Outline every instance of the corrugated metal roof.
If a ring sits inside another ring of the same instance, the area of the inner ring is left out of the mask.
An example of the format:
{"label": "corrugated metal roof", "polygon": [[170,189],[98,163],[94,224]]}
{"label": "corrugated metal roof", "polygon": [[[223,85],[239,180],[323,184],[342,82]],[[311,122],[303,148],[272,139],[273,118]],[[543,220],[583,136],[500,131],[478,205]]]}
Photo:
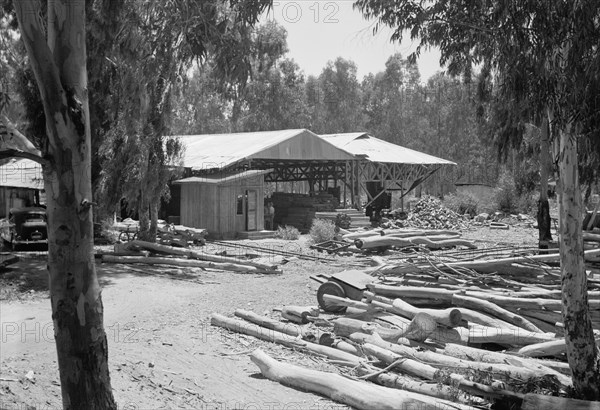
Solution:
{"label": "corrugated metal roof", "polygon": [[306,129],[293,129],[287,130],[254,132],[223,134],[211,134],[178,136],[185,147],[183,165],[196,170],[217,168],[221,169],[246,159],[316,160],[353,159],[353,156],[328,142]]}
{"label": "corrugated metal roof", "polygon": [[1,164],[0,167],[0,186],[5,187],[26,188],[31,189],[44,190],[43,175],[41,165],[34,161],[28,159],[18,158],[12,158]]}
{"label": "corrugated metal roof", "polygon": [[217,173],[217,174],[200,177],[190,177],[175,181],[172,183],[177,184],[202,183],[215,184],[226,183],[236,181],[236,180],[247,179],[259,176],[269,173],[273,171],[271,168],[267,170],[249,170],[236,173]]}
{"label": "corrugated metal roof", "polygon": [[456,165],[456,163],[429,155],[421,152],[403,147],[371,136],[367,133],[350,133],[321,135],[325,140],[330,142],[334,145],[354,155],[366,155],[366,159],[374,162],[425,165],[433,164],[448,165]]}

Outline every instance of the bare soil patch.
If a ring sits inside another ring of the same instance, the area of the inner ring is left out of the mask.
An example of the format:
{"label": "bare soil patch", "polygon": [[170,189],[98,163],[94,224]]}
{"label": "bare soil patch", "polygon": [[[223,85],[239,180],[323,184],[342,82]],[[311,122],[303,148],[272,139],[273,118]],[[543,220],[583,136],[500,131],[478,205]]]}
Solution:
{"label": "bare soil patch", "polygon": [[[105,326],[108,338],[112,385],[120,409],[342,409],[346,407],[314,394],[288,388],[263,378],[247,356],[251,351],[260,347],[275,358],[315,369],[335,371],[326,361],[290,349],[212,327],[209,323],[209,315],[214,312],[230,316],[238,307],[279,319],[279,313],[273,310],[286,304],[316,305],[316,290],[319,285],[308,277],[320,273],[328,274],[368,265],[368,258],[362,255],[331,256],[322,254],[333,260],[326,262],[310,261],[289,257],[281,275],[245,274],[189,268],[174,268],[138,265],[98,264],[99,279],[102,286],[105,311]],[[0,409],[31,408],[61,409],[59,379],[47,286],[48,280],[43,255],[24,259],[0,274],[1,361],[0,368]],[[537,231],[531,227],[515,225],[507,231],[478,227],[463,233],[464,238],[486,241],[480,244],[507,243],[517,247],[537,244]],[[296,252],[315,253],[308,246],[308,238],[305,234],[297,242],[269,239],[257,241],[241,241],[252,245]],[[209,245],[205,251],[235,254],[235,249]],[[265,256],[277,262],[284,262],[280,256]]]}

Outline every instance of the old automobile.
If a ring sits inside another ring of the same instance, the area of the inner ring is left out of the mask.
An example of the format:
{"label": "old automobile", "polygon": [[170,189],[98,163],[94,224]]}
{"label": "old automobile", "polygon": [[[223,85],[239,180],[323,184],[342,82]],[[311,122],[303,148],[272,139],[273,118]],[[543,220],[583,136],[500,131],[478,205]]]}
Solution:
{"label": "old automobile", "polygon": [[0,221],[0,237],[6,242],[15,250],[18,248],[40,248],[47,249],[47,234],[46,209],[39,207],[28,207],[24,208],[16,208],[10,209],[8,218]]}

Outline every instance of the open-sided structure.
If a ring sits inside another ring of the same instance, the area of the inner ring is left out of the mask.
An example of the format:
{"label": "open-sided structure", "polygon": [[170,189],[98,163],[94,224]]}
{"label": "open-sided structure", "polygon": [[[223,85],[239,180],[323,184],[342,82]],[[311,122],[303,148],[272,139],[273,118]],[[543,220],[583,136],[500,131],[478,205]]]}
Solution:
{"label": "open-sided structure", "polygon": [[304,230],[316,211],[332,211],[349,200],[357,208],[362,207],[361,198],[368,197],[368,205],[376,205],[383,197],[383,193],[394,190],[409,191],[441,167],[454,163],[377,139],[365,133],[340,134],[320,136],[306,129],[183,136],[179,137],[185,148],[183,163],[186,170],[185,177],[175,183],[179,190],[172,196],[180,199],[180,222],[185,225],[207,229],[216,236],[229,236],[236,231],[260,231],[264,228],[262,215],[265,193],[265,182],[291,182],[304,181],[310,193],[295,197],[292,193],[276,193],[271,197],[275,210],[275,223],[291,224]]}
{"label": "open-sided structure", "polygon": [[385,192],[399,190],[406,194],[444,166],[456,165],[455,163],[385,141],[374,137],[364,132],[320,135],[325,140],[355,156],[356,160],[351,162],[349,174],[346,179],[350,188],[353,204],[358,204],[359,199],[356,197],[364,194],[368,199],[368,204],[375,203]]}

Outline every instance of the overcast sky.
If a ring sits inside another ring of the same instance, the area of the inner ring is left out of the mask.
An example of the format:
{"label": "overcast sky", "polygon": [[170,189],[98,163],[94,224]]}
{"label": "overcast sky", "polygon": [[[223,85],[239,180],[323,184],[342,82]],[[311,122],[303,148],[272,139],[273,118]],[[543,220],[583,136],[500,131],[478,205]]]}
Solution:
{"label": "overcast sky", "polygon": [[[354,61],[357,66],[359,82],[369,72],[375,73],[384,70],[387,59],[396,52],[400,52],[405,57],[417,47],[407,38],[400,44],[390,42],[391,29],[384,28],[374,36],[372,29],[375,22],[364,20],[360,12],[352,9],[353,0],[328,1],[324,0],[299,0],[291,1],[274,0],[274,7],[268,16],[264,16],[263,19],[274,19],[286,28],[288,35],[287,39],[289,50],[288,57],[293,58],[307,75],[319,75],[328,61],[334,60],[339,56]],[[439,65],[439,51],[423,52],[418,62],[422,80],[424,81],[441,69]]]}

